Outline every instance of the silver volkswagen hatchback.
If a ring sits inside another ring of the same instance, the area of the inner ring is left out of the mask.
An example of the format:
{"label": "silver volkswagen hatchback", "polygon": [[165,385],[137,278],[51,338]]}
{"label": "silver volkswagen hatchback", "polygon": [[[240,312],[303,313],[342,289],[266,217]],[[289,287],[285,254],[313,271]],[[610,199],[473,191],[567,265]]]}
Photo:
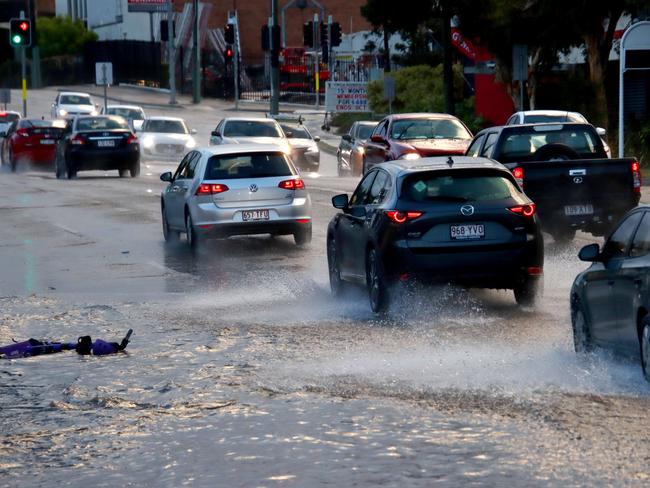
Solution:
{"label": "silver volkswagen hatchback", "polygon": [[293,235],[297,245],[305,245],[311,241],[312,229],[310,197],[302,180],[286,152],[278,145],[239,144],[218,146],[190,151],[182,160],[174,174],[167,172],[161,175],[161,180],[168,183],[161,195],[161,205],[163,232],[166,242],[178,240],[180,232],[185,232],[190,248],[195,249],[205,237],[223,238],[238,235],[268,234],[277,235]]}

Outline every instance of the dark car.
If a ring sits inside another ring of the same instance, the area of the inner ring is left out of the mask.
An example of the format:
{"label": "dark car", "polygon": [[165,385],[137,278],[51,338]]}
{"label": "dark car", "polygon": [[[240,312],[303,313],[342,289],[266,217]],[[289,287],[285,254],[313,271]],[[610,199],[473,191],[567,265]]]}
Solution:
{"label": "dark car", "polygon": [[19,119],[12,123],[8,130],[0,148],[0,155],[2,159],[2,164],[9,164],[13,172],[19,164],[26,163],[31,164],[50,165],[54,163],[57,142],[63,131],[63,124],[59,121],[55,121],[36,119]]}
{"label": "dark car", "polygon": [[117,170],[122,178],[130,174],[132,178],[138,176],[140,172],[140,151],[138,139],[124,118],[117,116],[107,116],[80,116],[68,121],[63,134],[58,143],[55,164],[57,178],[74,178],[78,171],[93,170]]}
{"label": "dark car", "polygon": [[369,121],[357,121],[352,124],[348,133],[343,135],[337,150],[337,172],[339,176],[351,175],[360,176],[362,172],[364,145],[374,129],[377,125],[377,122]]}
{"label": "dark car", "polygon": [[627,213],[606,241],[601,252],[598,244],[591,244],[582,248],[579,254],[580,260],[594,263],[576,277],[571,290],[571,312],[575,351],[582,354],[591,351],[596,345],[636,359],[640,358],[645,378],[650,381],[650,296],[650,206],[641,206]]}
{"label": "dark car", "polygon": [[380,121],[364,146],[363,169],[364,174],[375,165],[386,161],[446,155],[464,155],[472,137],[471,131],[457,118],[448,114],[426,113],[413,113],[389,115]]}
{"label": "dark car", "polygon": [[332,197],[334,207],[343,210],[330,221],[327,236],[327,250],[331,290],[336,295],[341,293],[343,280],[367,285],[372,310],[376,312],[385,310],[389,303],[389,290],[392,284],[405,281],[450,283],[471,287],[513,289],[517,303],[533,305],[540,290],[543,267],[543,243],[533,203],[522,191],[509,171],[494,160],[460,157],[448,157],[383,163],[373,168],[361,181],[350,199],[344,194]]}

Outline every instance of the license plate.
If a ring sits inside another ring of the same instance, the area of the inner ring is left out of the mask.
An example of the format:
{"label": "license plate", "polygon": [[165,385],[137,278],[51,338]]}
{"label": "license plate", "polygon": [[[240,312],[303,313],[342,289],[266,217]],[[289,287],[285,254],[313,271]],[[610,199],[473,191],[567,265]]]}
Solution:
{"label": "license plate", "polygon": [[243,221],[267,220],[269,220],[269,209],[261,209],[259,210],[254,210],[242,211],[242,217]]}
{"label": "license plate", "polygon": [[592,215],[594,212],[593,205],[589,204],[584,205],[571,205],[565,206],[565,215],[570,216]]}
{"label": "license plate", "polygon": [[460,225],[450,225],[450,234],[451,238],[456,240],[475,239],[482,239],[485,235],[485,231],[484,224],[464,224]]}
{"label": "license plate", "polygon": [[97,147],[115,147],[115,141],[107,140],[103,141],[97,141]]}
{"label": "license plate", "polygon": [[48,145],[52,145],[56,142],[54,140],[48,139],[42,139],[40,142],[40,144]]}

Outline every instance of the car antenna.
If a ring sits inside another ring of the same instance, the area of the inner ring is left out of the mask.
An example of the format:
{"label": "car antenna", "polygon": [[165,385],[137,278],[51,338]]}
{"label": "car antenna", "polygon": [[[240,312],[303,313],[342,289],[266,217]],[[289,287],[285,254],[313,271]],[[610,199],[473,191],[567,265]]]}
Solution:
{"label": "car antenna", "polygon": [[451,167],[452,165],[453,167],[454,162],[451,156],[448,156],[447,164]]}

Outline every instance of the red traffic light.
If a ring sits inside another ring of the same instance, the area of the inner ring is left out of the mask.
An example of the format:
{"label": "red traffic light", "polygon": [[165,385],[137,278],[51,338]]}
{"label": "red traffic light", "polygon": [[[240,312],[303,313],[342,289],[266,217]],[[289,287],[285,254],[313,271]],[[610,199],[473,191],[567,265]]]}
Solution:
{"label": "red traffic light", "polygon": [[232,49],[228,48],[226,51],[226,56],[228,57],[232,57],[233,53]]}
{"label": "red traffic light", "polygon": [[19,29],[23,31],[25,31],[29,29],[29,24],[26,22],[21,22],[19,25]]}

